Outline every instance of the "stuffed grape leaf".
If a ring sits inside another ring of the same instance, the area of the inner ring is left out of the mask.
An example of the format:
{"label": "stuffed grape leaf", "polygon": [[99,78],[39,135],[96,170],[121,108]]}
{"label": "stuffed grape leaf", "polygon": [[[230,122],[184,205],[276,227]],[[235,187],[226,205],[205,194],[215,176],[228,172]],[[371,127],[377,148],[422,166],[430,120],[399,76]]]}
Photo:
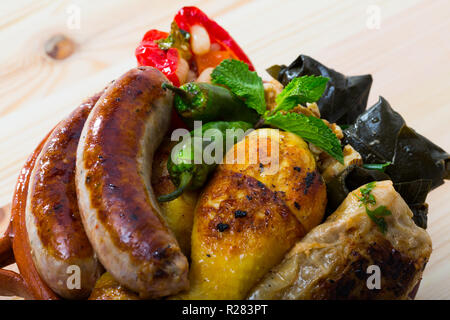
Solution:
{"label": "stuffed grape leaf", "polygon": [[288,66],[283,65],[281,66],[276,65],[271,67],[267,70],[270,75],[279,81],[285,86],[295,78],[301,77],[307,75],[323,76],[330,79],[323,95],[317,103],[321,113],[321,118],[325,119],[333,123],[342,124],[352,124],[356,119],[366,108],[372,81],[371,75],[347,76],[328,67],[308,56],[301,55]]}
{"label": "stuffed grape leaf", "polygon": [[[450,155],[441,148],[406,125],[404,120],[389,104],[384,98],[380,97],[379,101],[372,107],[358,117],[353,125],[344,130],[344,139],[343,144],[350,144],[360,153],[365,163],[381,163],[392,162],[384,171],[393,182],[396,189],[406,201],[414,213],[414,219],[421,227],[426,227],[426,213],[428,208],[425,203],[427,194],[433,189],[443,184],[445,179],[450,179]],[[350,179],[347,175],[344,180]]]}

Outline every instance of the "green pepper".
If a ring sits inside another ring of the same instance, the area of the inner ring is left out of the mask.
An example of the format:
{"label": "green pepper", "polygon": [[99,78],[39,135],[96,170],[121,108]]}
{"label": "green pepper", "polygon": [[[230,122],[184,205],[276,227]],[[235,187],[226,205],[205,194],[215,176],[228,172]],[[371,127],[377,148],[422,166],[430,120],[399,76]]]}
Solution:
{"label": "green pepper", "polygon": [[175,93],[174,106],[179,115],[190,128],[193,128],[193,122],[197,120],[205,122],[216,121],[244,121],[254,124],[258,121],[260,117],[256,111],[247,107],[244,101],[239,98],[226,88],[221,86],[208,83],[197,83],[191,82],[178,87],[165,83],[162,88],[171,90]]}
{"label": "green pepper", "polygon": [[[175,155],[171,155],[167,163],[167,168],[172,181],[177,188],[176,190],[169,194],[158,197],[158,201],[163,202],[172,201],[182,194],[184,190],[195,190],[201,188],[207,180],[208,176],[217,166],[217,162],[209,163],[205,163],[203,155],[205,148],[216,151],[213,144],[222,143],[222,154],[216,156],[215,152],[211,152],[211,156],[222,159],[226,151],[226,140],[231,138],[234,144],[244,137],[243,133],[252,128],[252,124],[242,121],[232,122],[218,121],[204,124],[201,128],[195,129],[190,132],[187,137],[183,137],[182,142],[174,147],[178,149]],[[204,133],[209,130],[216,130],[221,133],[222,140],[216,141],[214,131],[209,131],[211,134],[211,141],[204,141]],[[197,157],[200,161],[195,162],[196,156],[196,152],[198,152]]]}

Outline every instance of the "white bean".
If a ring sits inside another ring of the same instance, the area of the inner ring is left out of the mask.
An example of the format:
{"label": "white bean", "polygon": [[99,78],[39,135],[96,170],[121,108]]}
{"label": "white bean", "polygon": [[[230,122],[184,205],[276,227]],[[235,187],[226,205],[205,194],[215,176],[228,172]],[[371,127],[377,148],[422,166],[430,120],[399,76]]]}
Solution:
{"label": "white bean", "polygon": [[204,69],[197,79],[196,82],[202,82],[211,83],[211,74],[214,69],[215,68],[210,67],[205,69]]}
{"label": "white bean", "polygon": [[180,84],[181,85],[185,83],[188,75],[189,70],[189,66],[186,60],[180,57],[178,67],[176,71],[176,74],[179,80]]}
{"label": "white bean", "polygon": [[205,28],[199,25],[194,25],[191,29],[191,47],[194,54],[198,55],[202,55],[207,53],[211,50],[210,49],[211,44],[209,36]]}

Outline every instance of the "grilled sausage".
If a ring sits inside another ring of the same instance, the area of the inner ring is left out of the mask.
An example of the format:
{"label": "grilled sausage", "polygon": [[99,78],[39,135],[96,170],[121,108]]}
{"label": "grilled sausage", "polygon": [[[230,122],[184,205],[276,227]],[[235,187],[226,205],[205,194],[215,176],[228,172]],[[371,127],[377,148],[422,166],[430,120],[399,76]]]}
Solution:
{"label": "grilled sausage", "polygon": [[[78,208],[75,187],[75,173],[76,151],[80,135],[88,115],[100,96],[100,92],[83,103],[64,120],[59,123],[51,133],[38,157],[30,178],[25,217],[28,239],[30,243],[33,261],[41,277],[51,289],[64,298],[73,299],[80,299],[88,296],[101,272],[101,266],[96,258],[83,228]],[[75,278],[69,278],[73,273],[76,278],[79,270],[80,282]],[[70,266],[76,266],[80,269],[74,269]],[[73,280],[72,286],[67,283]]]}
{"label": "grilled sausage", "polygon": [[[53,128],[37,146],[26,161],[21,170],[14,190],[11,208],[11,228],[10,233],[15,260],[21,276],[26,284],[29,292],[27,296],[34,299],[47,300],[58,300],[59,298],[48,286],[42,279],[35,267],[31,252],[32,250],[28,238],[26,227],[26,205],[30,179],[33,168],[40,153],[48,138],[53,131]],[[18,292],[19,296],[22,293]]]}
{"label": "grilled sausage", "polygon": [[102,96],[92,111],[84,127],[77,153],[76,180],[78,201],[84,226],[90,240],[103,265],[119,283],[138,293],[144,298],[155,298],[169,295],[184,289],[188,286],[187,274],[188,264],[186,257],[181,252],[178,243],[161,216],[160,210],[150,184],[153,155],[169,126],[173,95],[161,88],[161,84],[168,81],[159,70],[149,67],[139,67],[131,70],[118,79]]}
{"label": "grilled sausage", "polygon": [[[186,191],[180,197],[168,202],[160,203],[162,216],[176,237],[182,251],[187,256],[189,256],[190,250],[190,244],[194,210],[198,194],[194,191]],[[175,142],[171,142],[169,137],[165,137],[156,152],[153,159],[152,178],[152,186],[156,196],[167,194],[175,190],[175,187],[171,180],[167,170],[167,162]],[[135,293],[124,287],[119,283],[106,271],[98,280],[88,300],[134,300],[138,299]]]}

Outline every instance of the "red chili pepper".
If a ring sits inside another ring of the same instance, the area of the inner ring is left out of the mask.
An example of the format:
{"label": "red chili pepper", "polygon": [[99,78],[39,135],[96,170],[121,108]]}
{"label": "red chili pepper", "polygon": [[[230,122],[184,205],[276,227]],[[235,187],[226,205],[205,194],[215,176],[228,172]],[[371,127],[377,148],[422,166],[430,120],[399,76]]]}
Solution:
{"label": "red chili pepper", "polygon": [[214,21],[209,18],[206,14],[196,7],[191,6],[181,8],[174,18],[180,29],[190,32],[192,26],[199,25],[205,28],[210,38],[211,44],[216,43],[220,45],[221,51],[213,51],[201,56],[195,56],[199,73],[207,67],[215,67],[224,59],[232,58],[240,60],[248,64],[250,70],[254,71],[254,67],[250,60],[240,47],[234,40],[227,31]]}
{"label": "red chili pepper", "polygon": [[156,68],[166,75],[169,80],[176,86],[180,85],[176,72],[178,67],[179,59],[179,54],[177,48],[172,48],[165,50],[160,49],[156,41],[167,37],[168,33],[153,29],[145,34],[140,44],[136,49],[135,53],[139,66],[151,66]]}

